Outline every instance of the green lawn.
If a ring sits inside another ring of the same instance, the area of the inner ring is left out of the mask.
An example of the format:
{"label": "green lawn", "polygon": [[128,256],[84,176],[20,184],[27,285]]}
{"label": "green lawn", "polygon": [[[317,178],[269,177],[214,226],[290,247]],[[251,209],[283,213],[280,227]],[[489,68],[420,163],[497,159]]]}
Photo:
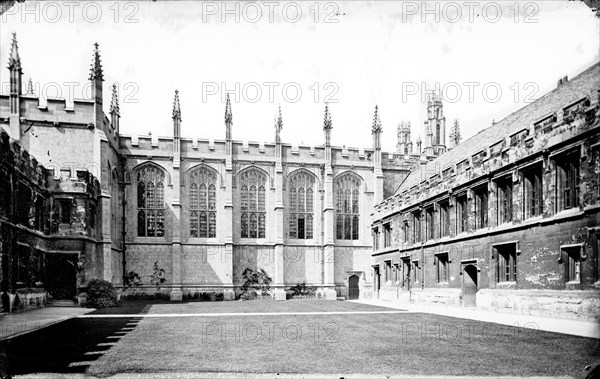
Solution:
{"label": "green lawn", "polygon": [[[382,314],[335,314],[315,315],[301,314],[307,312],[391,311],[390,309],[346,302],[316,301],[247,301],[228,302],[169,304],[129,303],[122,307],[93,312],[97,314],[122,313],[127,317],[73,319],[15,339],[10,344],[11,371],[15,373],[48,372],[81,372],[101,376],[122,372],[230,372],[275,373],[470,375],[509,375],[522,376],[545,375],[579,375],[584,366],[598,360],[598,346],[596,340],[427,314],[412,313]],[[136,314],[226,313],[236,312],[240,315],[177,317],[136,317]],[[258,312],[297,312],[297,315],[243,315]]]}

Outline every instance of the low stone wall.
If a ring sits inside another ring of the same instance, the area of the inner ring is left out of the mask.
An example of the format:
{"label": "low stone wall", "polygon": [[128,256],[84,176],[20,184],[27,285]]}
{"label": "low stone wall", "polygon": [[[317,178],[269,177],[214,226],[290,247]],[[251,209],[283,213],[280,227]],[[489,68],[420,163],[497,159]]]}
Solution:
{"label": "low stone wall", "polygon": [[481,310],[530,315],[594,321],[600,321],[600,291],[596,290],[577,291],[541,290],[503,290],[483,289],[477,292],[476,298],[477,308]]}
{"label": "low stone wall", "polygon": [[10,307],[13,312],[21,312],[43,307],[47,306],[48,300],[48,292],[28,292],[26,293],[9,294]]}
{"label": "low stone wall", "polygon": [[420,290],[420,289],[411,291],[415,303],[429,305],[457,306],[461,306],[461,300],[462,292],[460,289],[442,288],[428,288]]}
{"label": "low stone wall", "polygon": [[408,303],[430,305],[457,306],[461,306],[461,290],[459,289],[436,288],[414,289],[410,291],[400,289],[400,291],[394,287],[385,287],[380,289],[379,294],[379,299],[386,301],[395,301],[403,303]]}

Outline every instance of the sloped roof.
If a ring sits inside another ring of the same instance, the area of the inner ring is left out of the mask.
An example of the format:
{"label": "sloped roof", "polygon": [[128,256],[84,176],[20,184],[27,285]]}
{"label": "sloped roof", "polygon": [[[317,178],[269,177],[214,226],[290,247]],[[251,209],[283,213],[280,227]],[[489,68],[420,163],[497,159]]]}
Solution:
{"label": "sloped roof", "polygon": [[598,96],[598,91],[600,87],[600,61],[574,78],[565,83],[528,105],[516,111],[505,118],[468,139],[449,151],[429,162],[422,168],[422,172],[430,175],[421,174],[420,170],[412,171],[406,179],[394,193],[398,195],[414,186],[419,185],[420,181],[439,171],[468,158],[489,146],[525,128],[547,116],[587,96],[593,99]]}

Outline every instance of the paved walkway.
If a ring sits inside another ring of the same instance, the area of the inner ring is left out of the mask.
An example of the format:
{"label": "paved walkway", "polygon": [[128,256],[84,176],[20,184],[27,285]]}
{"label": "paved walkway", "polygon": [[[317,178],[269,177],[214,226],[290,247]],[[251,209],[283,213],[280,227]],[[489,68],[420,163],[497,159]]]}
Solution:
{"label": "paved walkway", "polygon": [[0,317],[0,341],[20,335],[49,326],[56,323],[75,317],[88,313],[95,309],[75,307],[45,307],[19,313],[5,315]]}
{"label": "paved walkway", "polygon": [[551,318],[538,316],[493,312],[455,307],[432,306],[371,299],[369,300],[352,300],[351,302],[404,310],[411,312],[427,313],[459,318],[485,322],[496,323],[506,325],[518,326],[571,335],[600,339],[600,323],[591,321],[585,321]]}

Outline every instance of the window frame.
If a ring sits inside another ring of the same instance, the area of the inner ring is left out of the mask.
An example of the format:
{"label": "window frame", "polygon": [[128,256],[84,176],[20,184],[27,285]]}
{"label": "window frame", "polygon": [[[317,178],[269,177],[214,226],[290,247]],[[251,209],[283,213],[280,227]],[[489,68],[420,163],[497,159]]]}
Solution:
{"label": "window frame", "polygon": [[217,175],[213,170],[204,166],[200,166],[192,169],[188,174],[188,184],[189,222],[188,229],[190,238],[217,238],[217,232]]}
{"label": "window frame", "polygon": [[469,213],[468,212],[468,197],[466,193],[464,193],[456,196],[456,219],[457,235],[464,232],[468,232]]}
{"label": "window frame", "polygon": [[514,189],[512,181],[512,176],[509,176],[496,180],[497,192],[497,221],[498,225],[500,225],[514,221],[513,220],[513,195]]}
{"label": "window frame", "polygon": [[[136,170],[136,183],[135,187],[136,191],[137,231],[136,236],[139,238],[164,238],[165,234],[165,188],[166,172],[161,168],[154,164],[148,164],[141,167]],[[143,193],[143,198],[140,197],[140,184],[144,182]],[[140,222],[143,218],[144,224],[143,233],[141,227]],[[144,180],[140,181],[141,176]],[[152,187],[147,185],[151,183]],[[148,190],[153,187],[152,191]],[[152,215],[152,218],[147,216]]]}
{"label": "window frame", "polygon": [[450,261],[448,252],[442,252],[444,253],[439,253],[434,256],[434,263],[437,267],[436,274],[437,280],[437,284],[449,284],[449,265]]}
{"label": "window frame", "polygon": [[239,179],[240,207],[240,238],[257,239],[262,239],[266,238],[266,232],[267,228],[266,217],[267,190],[268,178],[266,173],[256,167],[251,167],[240,172],[238,177]]}
{"label": "window frame", "polygon": [[538,162],[527,167],[521,170],[523,181],[523,218],[527,219],[540,216],[543,214],[543,170],[542,163]]}
{"label": "window frame", "polygon": [[422,214],[420,210],[419,210],[412,212],[413,222],[413,233],[414,243],[421,243],[423,238],[422,233]]}
{"label": "window frame", "polygon": [[391,246],[391,240],[392,242],[391,236],[392,230],[391,226],[391,222],[387,222],[383,224],[384,238],[384,248],[392,247]]}
{"label": "window frame", "polygon": [[518,244],[518,242],[504,242],[506,243],[496,244],[492,246],[496,260],[496,284],[506,284],[517,283],[518,279],[518,255],[520,255]]}
{"label": "window frame", "polygon": [[485,228],[489,226],[489,194],[488,187],[487,183],[473,189],[474,201],[475,205],[475,209],[476,229],[481,229]]}
{"label": "window frame", "polygon": [[[287,188],[288,196],[288,238],[293,239],[309,240],[314,239],[315,218],[314,216],[315,208],[315,186],[317,182],[313,174],[300,170],[291,174],[288,178],[288,184]],[[302,228],[299,227],[302,223]]]}
{"label": "window frame", "polygon": [[360,227],[361,185],[361,180],[354,175],[350,174],[343,174],[335,180],[334,193],[336,197],[335,217],[336,221],[336,231],[335,236],[337,240],[359,241],[361,236]]}
{"label": "window frame", "polygon": [[426,223],[425,221],[426,229],[426,240],[433,240],[437,237],[436,236],[435,230],[436,232],[435,223],[435,209],[434,205],[432,205],[425,208]]}
{"label": "window frame", "polygon": [[555,176],[555,194],[558,201],[556,201],[557,212],[579,207],[580,179],[581,166],[580,161],[580,153],[578,147],[567,152],[557,155],[553,157],[556,169]]}
{"label": "window frame", "polygon": [[440,216],[440,223],[439,234],[440,238],[450,236],[450,204],[449,199],[447,199],[439,202]]}

